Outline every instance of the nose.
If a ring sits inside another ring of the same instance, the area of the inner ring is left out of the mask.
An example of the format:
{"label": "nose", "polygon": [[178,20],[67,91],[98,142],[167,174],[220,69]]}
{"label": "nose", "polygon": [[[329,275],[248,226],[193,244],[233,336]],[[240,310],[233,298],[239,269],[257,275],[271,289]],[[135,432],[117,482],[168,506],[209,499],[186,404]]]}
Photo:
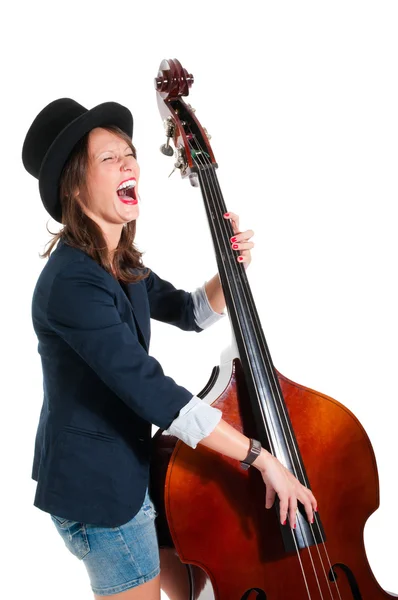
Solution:
{"label": "nose", "polygon": [[131,167],[131,162],[129,159],[129,157],[123,157],[123,158],[121,161],[121,170],[123,171],[132,170]]}
{"label": "nose", "polygon": [[121,170],[124,171],[131,170],[131,166],[130,168],[127,161],[124,161],[121,166]]}

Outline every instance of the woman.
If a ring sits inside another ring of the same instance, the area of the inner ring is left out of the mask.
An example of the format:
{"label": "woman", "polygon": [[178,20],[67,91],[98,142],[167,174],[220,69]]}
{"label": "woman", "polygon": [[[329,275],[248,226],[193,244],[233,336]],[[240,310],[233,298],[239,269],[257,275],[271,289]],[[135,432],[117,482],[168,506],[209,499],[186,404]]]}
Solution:
{"label": "woman", "polygon": [[[165,375],[159,363],[148,355],[150,317],[197,332],[219,319],[225,303],[218,275],[193,293],[178,290],[145,267],[134,244],[138,206],[139,168],[132,140],[133,119],[130,110],[116,103],[104,103],[90,110],[67,97],[48,104],[33,121],[24,141],[22,160],[29,173],[38,178],[41,198],[48,213],[63,225],[44,255],[49,258],[37,281],[32,300],[32,317],[42,363],[44,398],[37,432],[32,477],[38,482],[34,504],[49,514],[70,551],[85,563],[95,598],[160,600],[159,554],[154,522],[155,513],[147,490],[152,422],[195,448],[199,443],[232,458],[257,467],[266,485],[266,507],[271,507],[278,493],[281,523],[295,527],[297,501],[301,500],[311,523],[317,500],[270,454],[223,421],[220,411],[210,406]],[[233,249],[243,253],[236,258],[249,264],[252,231],[238,233],[238,217],[227,212],[225,219],[234,217]]]}

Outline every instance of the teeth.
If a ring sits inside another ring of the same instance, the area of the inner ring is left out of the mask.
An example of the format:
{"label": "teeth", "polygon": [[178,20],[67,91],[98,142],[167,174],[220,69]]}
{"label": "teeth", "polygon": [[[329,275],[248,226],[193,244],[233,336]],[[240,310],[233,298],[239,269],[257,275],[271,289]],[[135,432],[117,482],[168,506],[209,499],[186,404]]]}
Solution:
{"label": "teeth", "polygon": [[133,187],[137,186],[136,185],[136,181],[134,180],[130,180],[132,181],[127,181],[121,184],[117,189],[118,190],[125,189]]}

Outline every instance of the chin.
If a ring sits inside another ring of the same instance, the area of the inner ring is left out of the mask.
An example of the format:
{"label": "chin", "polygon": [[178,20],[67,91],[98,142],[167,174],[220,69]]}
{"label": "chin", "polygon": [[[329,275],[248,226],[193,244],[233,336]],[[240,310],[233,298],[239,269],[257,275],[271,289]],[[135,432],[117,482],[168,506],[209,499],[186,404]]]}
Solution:
{"label": "chin", "polygon": [[139,209],[138,205],[130,205],[132,206],[122,207],[116,206],[115,208],[117,216],[122,220],[123,224],[126,223],[130,222],[138,218],[139,214]]}

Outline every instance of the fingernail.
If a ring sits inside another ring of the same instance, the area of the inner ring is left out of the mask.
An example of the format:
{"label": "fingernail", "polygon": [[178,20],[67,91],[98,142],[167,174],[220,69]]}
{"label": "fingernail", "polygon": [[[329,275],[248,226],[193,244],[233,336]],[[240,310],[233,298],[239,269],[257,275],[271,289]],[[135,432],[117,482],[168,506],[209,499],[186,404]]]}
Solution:
{"label": "fingernail", "polygon": [[238,244],[233,244],[232,248],[233,246],[233,249],[238,249]]}
{"label": "fingernail", "polygon": [[312,518],[313,519],[309,522],[312,524],[314,523],[314,519]]}
{"label": "fingernail", "polygon": [[294,529],[296,529],[296,524],[294,524]]}
{"label": "fingernail", "polygon": [[231,242],[235,242],[236,241],[236,237],[232,237],[234,238],[231,238]]}
{"label": "fingernail", "polygon": [[316,513],[317,511],[317,505],[314,510],[315,510]]}
{"label": "fingernail", "polygon": [[243,261],[243,257],[241,256],[239,256],[238,259],[238,261],[242,262]]}
{"label": "fingernail", "polygon": [[224,216],[229,217],[229,213],[225,213]]}
{"label": "fingernail", "polygon": [[283,525],[286,525],[287,521],[286,519],[283,523]]}

